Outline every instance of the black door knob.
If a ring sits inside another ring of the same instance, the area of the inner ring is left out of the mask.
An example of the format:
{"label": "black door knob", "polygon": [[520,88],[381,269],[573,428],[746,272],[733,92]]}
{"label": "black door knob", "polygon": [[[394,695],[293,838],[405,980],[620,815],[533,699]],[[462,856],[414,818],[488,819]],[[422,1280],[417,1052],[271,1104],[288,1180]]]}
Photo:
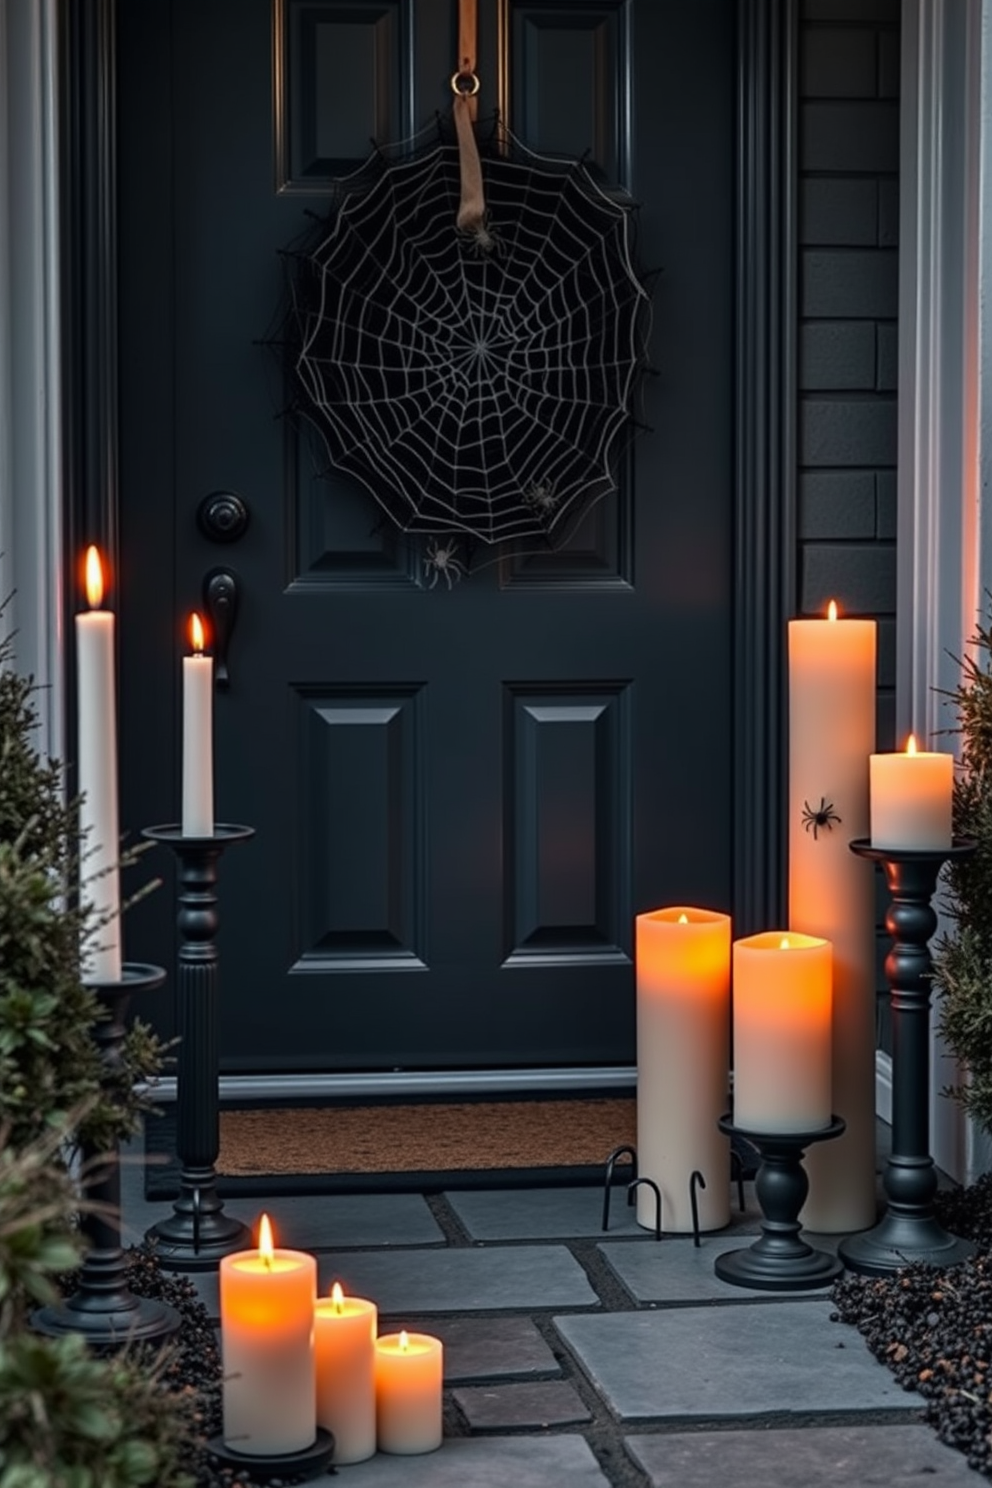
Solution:
{"label": "black door knob", "polygon": [[210,493],[201,500],[197,512],[197,523],[204,536],[217,543],[229,543],[239,540],[244,534],[249,524],[250,516],[246,503],[235,493],[221,491]]}

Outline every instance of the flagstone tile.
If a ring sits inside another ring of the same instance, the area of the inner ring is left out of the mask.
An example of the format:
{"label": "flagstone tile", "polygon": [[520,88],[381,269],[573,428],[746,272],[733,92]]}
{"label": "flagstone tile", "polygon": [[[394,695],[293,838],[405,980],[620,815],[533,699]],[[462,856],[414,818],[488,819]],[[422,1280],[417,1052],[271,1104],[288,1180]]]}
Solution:
{"label": "flagstone tile", "polygon": [[446,1383],[467,1383],[476,1381],[560,1373],[560,1367],[552,1350],[529,1317],[500,1317],[439,1319],[431,1325],[431,1331],[441,1338],[444,1348],[444,1375]]}
{"label": "flagstone tile", "polygon": [[321,1291],[338,1278],[347,1293],[376,1300],[380,1314],[467,1312],[478,1310],[532,1310],[597,1305],[598,1299],[579,1264],[564,1246],[515,1246],[504,1249],[472,1248],[343,1253],[318,1257]]}
{"label": "flagstone tile", "polygon": [[[714,1258],[724,1253],[746,1247],[751,1243],[745,1235],[722,1232],[718,1235],[703,1236],[697,1248],[690,1238],[665,1238],[659,1243],[644,1246],[623,1241],[604,1243],[597,1247],[623,1285],[638,1303],[678,1303],[708,1301],[739,1301],[742,1297],[770,1298],[768,1290],[735,1286],[722,1280],[714,1272]],[[840,1237],[808,1236],[809,1244],[834,1254]],[[823,1295],[830,1287],[777,1293],[778,1297]]]}
{"label": "flagstone tile", "polygon": [[737,1488],[835,1488],[839,1483],[858,1484],[860,1488],[928,1488],[973,1488],[977,1478],[961,1453],[941,1443],[929,1427],[908,1422],[872,1427],[829,1426],[798,1429],[673,1433],[627,1437],[625,1444],[630,1454],[647,1475],[652,1488],[712,1488],[713,1483],[732,1483]]}
{"label": "flagstone tile", "polygon": [[742,1302],[731,1306],[683,1307],[636,1312],[556,1317],[553,1322],[615,1414],[624,1421],[657,1418],[719,1418],[783,1412],[866,1411],[905,1410],[921,1403],[916,1393],[902,1391],[889,1371],[872,1358],[858,1334],[830,1320],[831,1301]]}
{"label": "flagstone tile", "polygon": [[[606,1232],[602,1227],[604,1189],[594,1186],[515,1190],[474,1190],[447,1192],[444,1197],[473,1239],[485,1241],[562,1239],[603,1235],[653,1239],[653,1232],[638,1225],[633,1207],[627,1205],[625,1186],[619,1185],[612,1190]],[[751,1182],[744,1186],[745,1210],[739,1211],[736,1184],[733,1188],[730,1224],[726,1233],[742,1234],[759,1232],[761,1215]]]}
{"label": "flagstone tile", "polygon": [[351,1195],[283,1196],[270,1199],[230,1197],[224,1201],[224,1212],[249,1224],[254,1233],[261,1213],[268,1213],[272,1222],[277,1244],[290,1248],[317,1249],[356,1247],[445,1245],[445,1238],[423,1197],[417,1194],[355,1194]]}
{"label": "flagstone tile", "polygon": [[581,1423],[590,1419],[590,1413],[573,1386],[565,1381],[545,1381],[458,1388],[451,1395],[472,1430],[482,1430],[518,1428],[540,1428]]}
{"label": "flagstone tile", "polygon": [[380,1453],[364,1462],[338,1468],[336,1476],[325,1474],[311,1481],[319,1488],[410,1488],[532,1488],[611,1488],[586,1441],[579,1435],[565,1434],[539,1437],[447,1438],[437,1452],[418,1456],[391,1456]]}

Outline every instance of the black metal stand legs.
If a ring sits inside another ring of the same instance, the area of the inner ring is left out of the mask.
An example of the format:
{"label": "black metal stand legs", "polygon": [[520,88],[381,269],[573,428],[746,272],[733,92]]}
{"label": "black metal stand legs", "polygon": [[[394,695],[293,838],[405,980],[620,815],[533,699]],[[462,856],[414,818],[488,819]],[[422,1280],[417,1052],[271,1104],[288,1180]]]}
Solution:
{"label": "black metal stand legs", "polygon": [[[76,1292],[66,1301],[36,1310],[32,1317],[32,1328],[45,1335],[80,1334],[93,1348],[111,1348],[132,1341],[159,1342],[175,1333],[180,1325],[179,1313],[163,1302],[135,1297],[126,1283],[124,1254],[120,1242],[120,1176],[119,1153],[116,1145],[109,1153],[82,1148],[82,1181],[86,1200],[100,1206],[96,1211],[84,1211],[79,1224],[89,1244]],[[101,1049],[104,1068],[110,1071],[116,1062],[125,1033],[124,1021],[132,992],[154,990],[164,982],[166,972],[159,967],[140,964],[124,964],[121,982],[98,985],[93,989],[109,1016],[94,1027],[94,1037]]]}
{"label": "black metal stand legs", "polygon": [[177,1154],[181,1165],[180,1192],[172,1216],[150,1227],[146,1238],[155,1244],[159,1260],[165,1269],[194,1270],[214,1268],[222,1257],[252,1244],[248,1227],[223,1213],[223,1201],[217,1196],[215,1164],[219,1149],[217,994],[217,950],[215,942],[218,926],[216,886],[220,855],[227,846],[253,837],[252,827],[218,824],[211,838],[184,838],[178,825],[147,828],[143,835],[172,849],[178,862],[178,923],[180,939],[177,961],[176,1009],[179,1044],[177,1084]]}
{"label": "black metal stand legs", "polygon": [[972,1243],[949,1234],[937,1222],[933,1208],[938,1179],[929,1149],[929,1118],[931,962],[928,945],[938,923],[931,902],[943,862],[974,851],[974,842],[958,842],[946,852],[900,851],[874,848],[864,839],[850,843],[852,852],[882,864],[891,898],[885,924],[893,943],[885,964],[892,1010],[892,1152],[882,1181],[889,1201],[886,1214],[873,1229],[846,1238],[838,1249],[846,1267],[861,1274],[888,1276],[911,1261],[946,1267],[966,1259],[974,1250]]}

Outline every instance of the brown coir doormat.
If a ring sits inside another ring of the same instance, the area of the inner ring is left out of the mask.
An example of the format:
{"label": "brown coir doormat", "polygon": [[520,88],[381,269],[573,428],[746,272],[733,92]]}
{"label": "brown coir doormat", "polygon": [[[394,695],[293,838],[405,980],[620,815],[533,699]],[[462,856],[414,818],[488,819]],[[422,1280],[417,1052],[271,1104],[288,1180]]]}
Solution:
{"label": "brown coir doormat", "polygon": [[[602,1182],[607,1159],[616,1147],[636,1142],[636,1102],[632,1096],[512,1100],[228,1109],[220,1113],[220,1148],[217,1165],[219,1192],[338,1192],[553,1183]],[[146,1135],[148,1159],[146,1186],[150,1197],[170,1197],[177,1191],[173,1118],[168,1115],[150,1123]]]}

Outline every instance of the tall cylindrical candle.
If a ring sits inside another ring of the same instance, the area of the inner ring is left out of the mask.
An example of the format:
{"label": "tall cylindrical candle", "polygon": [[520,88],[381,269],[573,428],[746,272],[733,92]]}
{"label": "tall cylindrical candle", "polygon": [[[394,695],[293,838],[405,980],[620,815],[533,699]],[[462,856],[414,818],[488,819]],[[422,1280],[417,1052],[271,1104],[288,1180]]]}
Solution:
{"label": "tall cylindrical candle", "polygon": [[284,1455],[311,1447],[316,1437],[316,1393],[313,1337],[317,1271],[315,1257],[304,1252],[272,1248],[267,1216],[263,1216],[258,1250],[238,1252],[220,1259],[220,1302],[223,1367],[223,1437],[226,1444],[238,1452],[262,1456]]}
{"label": "tall cylindrical candle", "polygon": [[[719,1229],[729,1223],[729,1143],[716,1124],[729,1106],[731,921],[725,913],[677,905],[642,914],[636,918],[637,1119],[638,1173],[657,1182],[661,1192],[664,1229],[682,1233],[692,1229],[690,1182],[693,1171],[700,1171],[707,1185],[696,1192],[701,1230]],[[655,1201],[650,1189],[638,1189],[637,1221],[646,1228],[655,1225]]]}
{"label": "tall cylindrical candle", "polygon": [[89,547],[86,557],[86,587],[90,610],[76,615],[78,746],[78,789],[82,797],[80,811],[82,897],[91,909],[92,923],[83,948],[82,975],[87,983],[119,982],[122,964],[120,910],[115,641],[115,616],[102,606],[104,586],[102,568],[97,548]]}
{"label": "tall cylindrical candle", "polygon": [[443,1351],[441,1341],[433,1336],[404,1332],[381,1336],[376,1343],[376,1397],[378,1446],[381,1451],[394,1454],[412,1455],[433,1451],[442,1444],[442,1417]]}
{"label": "tall cylindrical candle", "polygon": [[340,1465],[363,1461],[375,1453],[377,1440],[376,1425],[375,1344],[377,1328],[377,1309],[375,1304],[364,1299],[344,1295],[339,1283],[335,1283],[331,1296],[318,1300],[314,1313],[316,1376],[317,1424],[334,1435],[334,1463]]}
{"label": "tall cylindrical candle", "polygon": [[772,931],[735,941],[733,952],[734,1123],[743,1129],[769,1133],[812,1131],[828,1126],[831,1118],[831,946],[826,940],[790,931]]}
{"label": "tall cylindrical candle", "polygon": [[211,837],[214,832],[213,771],[213,660],[204,653],[203,627],[198,615],[194,614],[189,621],[193,653],[183,658],[183,755],[182,778],[182,835],[192,837]]}
{"label": "tall cylindrical candle", "polygon": [[918,751],[914,736],[910,735],[905,753],[873,754],[870,759],[871,842],[873,847],[901,850],[942,851],[952,846],[953,757],[948,753]]}
{"label": "tall cylindrical candle", "polygon": [[876,1218],[875,1135],[875,902],[872,865],[850,853],[849,841],[869,834],[868,758],[875,746],[876,686],[876,621],[839,618],[833,601],[827,618],[792,620],[788,626],[789,678],[789,923],[792,929],[829,940],[833,947],[832,1053],[833,1112],[844,1118],[847,1127],[839,1140],[812,1145],[804,1159],[810,1190],[800,1218],[806,1228],[825,1233],[846,1233],[870,1227]]}

